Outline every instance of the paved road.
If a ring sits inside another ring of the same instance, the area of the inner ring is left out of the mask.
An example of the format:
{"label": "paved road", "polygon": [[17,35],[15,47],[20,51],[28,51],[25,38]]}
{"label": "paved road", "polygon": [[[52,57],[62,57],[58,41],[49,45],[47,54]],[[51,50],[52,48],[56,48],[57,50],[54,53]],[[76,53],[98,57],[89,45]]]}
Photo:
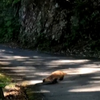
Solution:
{"label": "paved road", "polygon": [[[12,48],[1,45],[0,46],[0,62],[2,65],[1,69],[10,75],[15,78],[16,81],[20,82],[25,81],[23,82],[27,82],[28,85],[32,85],[36,87],[39,87],[39,89],[34,91],[34,92],[39,93],[43,93],[44,97],[43,96],[42,100],[100,100],[100,62],[99,60],[95,60],[83,59],[82,58],[78,59],[78,58],[61,56],[47,54],[35,51],[24,50],[20,49]],[[59,69],[69,74],[65,76],[64,80],[59,82],[58,84],[48,85],[42,85],[41,83],[43,78],[50,74],[52,71],[59,70]]]}

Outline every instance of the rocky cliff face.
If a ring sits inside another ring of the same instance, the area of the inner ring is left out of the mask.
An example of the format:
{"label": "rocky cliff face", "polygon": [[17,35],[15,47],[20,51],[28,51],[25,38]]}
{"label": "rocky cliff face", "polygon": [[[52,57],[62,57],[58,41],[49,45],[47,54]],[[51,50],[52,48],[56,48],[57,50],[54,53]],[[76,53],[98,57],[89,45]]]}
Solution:
{"label": "rocky cliff face", "polygon": [[[48,42],[49,43],[44,43],[46,46],[46,44],[49,45],[53,43],[51,43],[52,41],[55,45],[54,41],[55,42],[59,43],[60,39],[62,39],[67,30],[68,35],[70,32],[69,26],[70,22],[70,19],[71,13],[69,9],[71,9],[71,6],[69,1],[63,0],[22,0],[22,6],[20,11],[21,23],[22,26],[21,31],[21,40],[24,40],[23,43],[29,42],[33,44],[30,45],[36,46],[38,45],[38,42],[40,42],[40,43],[44,41],[41,39],[45,39],[44,42]],[[38,40],[39,38],[39,41]]]}
{"label": "rocky cliff face", "polygon": [[81,54],[83,53],[87,55],[88,54],[92,52],[92,53],[96,51],[96,52],[100,50],[99,46],[100,44],[99,40],[100,34],[98,34],[100,23],[100,10],[99,12],[100,6],[100,0],[55,0],[21,0],[21,8],[19,13],[20,15],[21,27],[22,25],[20,32],[20,42],[24,45],[25,45],[29,48],[37,48],[41,50],[52,51],[56,52],[60,52],[78,54],[80,53]]}

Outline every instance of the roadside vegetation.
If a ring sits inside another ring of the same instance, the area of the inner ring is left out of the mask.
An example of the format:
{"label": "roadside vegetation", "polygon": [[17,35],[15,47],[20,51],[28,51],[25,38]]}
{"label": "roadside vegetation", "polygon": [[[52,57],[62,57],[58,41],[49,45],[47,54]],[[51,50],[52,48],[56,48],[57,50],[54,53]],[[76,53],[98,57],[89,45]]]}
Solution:
{"label": "roadside vegetation", "polygon": [[5,75],[1,73],[0,74],[0,100],[4,100],[4,96],[3,89],[8,83],[9,85],[10,80],[11,82],[10,78]]}
{"label": "roadside vegetation", "polygon": [[[33,90],[35,91],[36,87],[35,89],[35,86],[27,86],[27,83],[25,82],[20,83],[16,81],[16,78],[12,78],[12,77],[7,75],[7,72],[6,74],[4,70],[3,72],[1,68],[0,71],[0,100],[42,100],[43,96],[41,93],[34,93]],[[0,63],[0,67],[4,66],[8,66],[6,65],[1,65]]]}
{"label": "roadside vegetation", "polygon": [[0,0],[0,43],[2,43],[15,42],[16,41],[17,42],[18,37],[20,28],[19,17],[18,12],[19,14],[19,9],[20,5],[17,3],[21,0]]}
{"label": "roadside vegetation", "polygon": [[12,82],[12,78],[7,76],[8,75],[5,75],[3,71],[3,73],[0,72],[0,100],[29,100],[25,91],[26,91],[25,87],[20,85],[21,84],[15,83]]}

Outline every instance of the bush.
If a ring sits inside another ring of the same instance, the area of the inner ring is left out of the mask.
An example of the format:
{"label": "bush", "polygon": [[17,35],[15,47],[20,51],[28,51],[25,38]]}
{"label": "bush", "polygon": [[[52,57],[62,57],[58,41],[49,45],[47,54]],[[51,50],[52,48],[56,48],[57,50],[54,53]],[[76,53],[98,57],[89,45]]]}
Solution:
{"label": "bush", "polygon": [[11,79],[4,75],[0,73],[0,100],[4,100],[4,97],[2,88],[4,88],[11,80]]}
{"label": "bush", "polygon": [[10,0],[0,0],[0,42],[6,42],[17,41],[19,32],[20,30],[20,26],[18,16],[19,16],[18,13],[19,15],[20,0],[12,0],[14,1]]}

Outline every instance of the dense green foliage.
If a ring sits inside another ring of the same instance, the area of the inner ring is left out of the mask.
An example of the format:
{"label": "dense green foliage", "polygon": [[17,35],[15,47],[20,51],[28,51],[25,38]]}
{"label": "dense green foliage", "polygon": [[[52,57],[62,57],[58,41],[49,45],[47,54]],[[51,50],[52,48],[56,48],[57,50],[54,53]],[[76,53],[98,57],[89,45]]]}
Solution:
{"label": "dense green foliage", "polygon": [[77,50],[80,47],[84,48],[88,47],[89,50],[90,48],[93,52],[93,50],[95,51],[99,51],[100,49],[100,38],[99,40],[100,36],[100,28],[99,30],[100,22],[100,10],[99,12],[100,7],[99,2],[100,4],[99,0],[83,0],[85,1],[81,0],[76,0],[76,2],[74,4],[73,12],[73,16],[71,18],[71,30],[72,38],[72,42],[77,44],[78,46]]}
{"label": "dense green foliage", "polygon": [[20,0],[0,0],[0,42],[7,42],[16,41],[18,37],[20,26],[19,28],[20,25],[18,19],[19,13],[18,15],[19,11],[19,7],[20,5],[19,4]]}

